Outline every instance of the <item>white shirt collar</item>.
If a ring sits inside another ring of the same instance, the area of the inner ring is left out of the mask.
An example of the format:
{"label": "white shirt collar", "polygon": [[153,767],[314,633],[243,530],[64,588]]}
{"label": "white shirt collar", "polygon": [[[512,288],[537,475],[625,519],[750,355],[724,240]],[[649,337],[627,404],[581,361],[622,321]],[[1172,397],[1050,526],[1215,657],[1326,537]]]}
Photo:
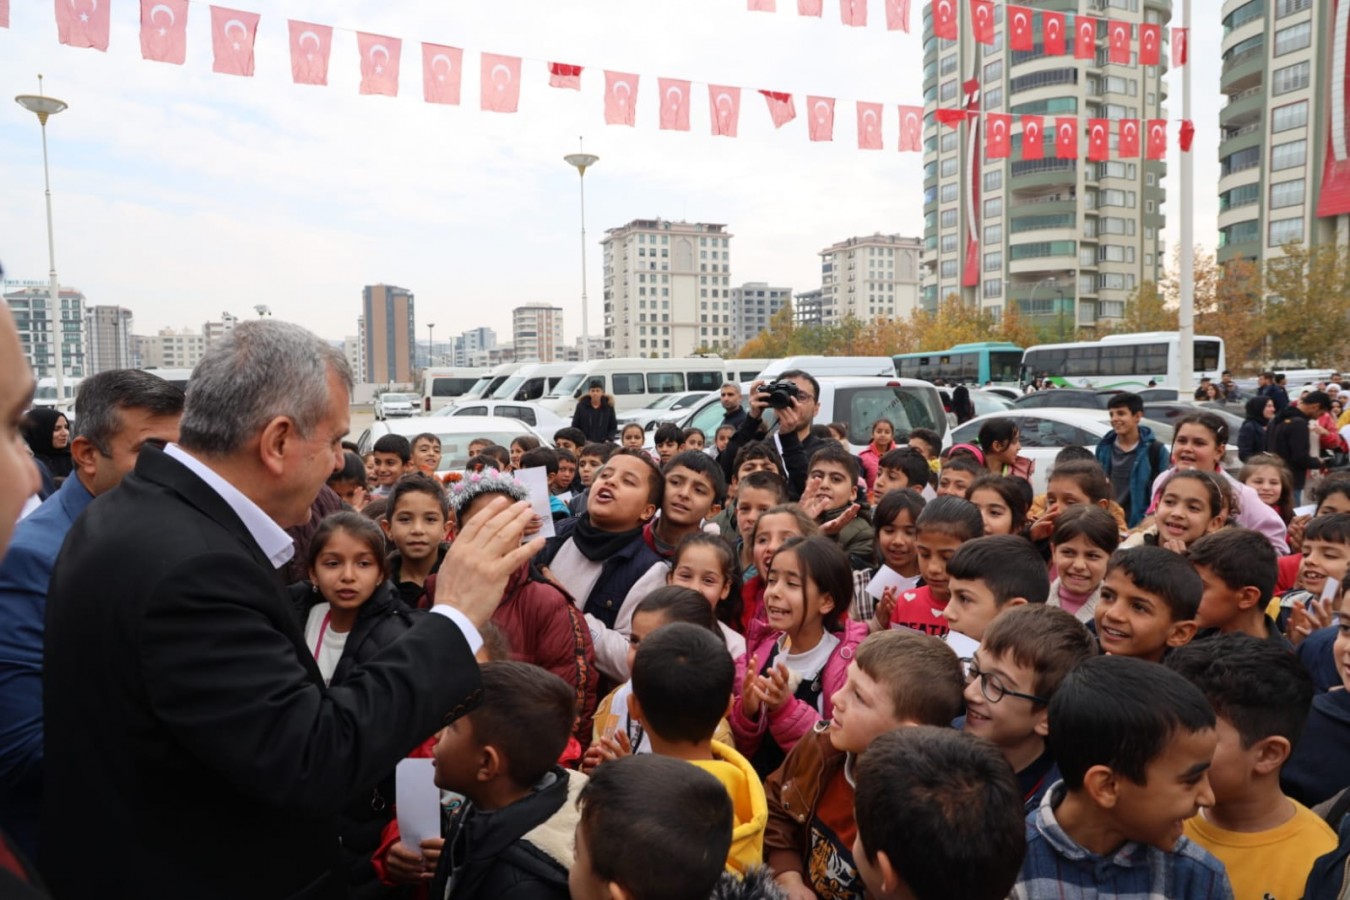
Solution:
{"label": "white shirt collar", "polygon": [[258,506],[226,479],[175,443],[170,443],[165,448],[165,453],[185,466],[214,490],[238,516],[254,540],[273,566],[278,568],[290,561],[295,551],[293,538]]}

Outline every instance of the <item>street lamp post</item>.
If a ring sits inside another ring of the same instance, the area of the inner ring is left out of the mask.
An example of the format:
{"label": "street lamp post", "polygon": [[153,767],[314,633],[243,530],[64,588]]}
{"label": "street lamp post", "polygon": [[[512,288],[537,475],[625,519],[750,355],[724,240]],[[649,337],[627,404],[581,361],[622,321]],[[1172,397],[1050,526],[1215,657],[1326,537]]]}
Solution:
{"label": "street lamp post", "polygon": [[59,291],[59,283],[55,264],[53,224],[47,146],[45,128],[48,118],[67,109],[67,104],[61,100],[43,95],[41,85],[43,76],[39,75],[39,95],[17,95],[15,101],[25,109],[37,115],[41,127],[49,256],[49,304],[53,318],[56,393],[58,406],[64,401],[63,327]]}
{"label": "street lamp post", "polygon": [[1039,287],[1047,283],[1056,284],[1057,280],[1055,276],[1050,276],[1041,280],[1034,285],[1028,299],[1028,308],[1030,315],[1035,316],[1034,298]]}
{"label": "street lamp post", "polygon": [[584,188],[584,177],[586,169],[598,162],[599,157],[593,154],[579,152],[564,156],[565,162],[577,169],[580,177],[581,252],[582,286],[581,300],[582,306],[582,338],[581,361],[589,361],[589,355],[588,299],[586,281],[586,254]]}
{"label": "street lamp post", "polygon": [[1064,325],[1065,309],[1063,304],[1064,292],[1061,288],[1057,293],[1058,298],[1057,305],[1060,325],[1059,332],[1059,338],[1061,342],[1065,340],[1065,329]]}
{"label": "street lamp post", "polygon": [[433,337],[433,330],[436,323],[427,323],[428,335],[428,348],[427,367],[429,368],[434,365]]}

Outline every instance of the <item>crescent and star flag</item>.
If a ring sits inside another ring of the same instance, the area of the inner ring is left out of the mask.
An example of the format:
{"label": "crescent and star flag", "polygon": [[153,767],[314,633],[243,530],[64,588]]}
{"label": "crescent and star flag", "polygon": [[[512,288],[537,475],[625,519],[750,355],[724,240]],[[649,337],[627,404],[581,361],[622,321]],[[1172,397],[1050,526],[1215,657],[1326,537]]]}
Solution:
{"label": "crescent and star flag", "polygon": [[922,107],[916,106],[903,105],[899,107],[900,130],[899,145],[898,149],[902,152],[922,152],[922,137],[924,112]]}
{"label": "crescent and star flag", "polygon": [[422,46],[423,68],[423,94],[425,102],[446,105],[460,105],[461,96],[463,51],[459,48],[423,42]]}
{"label": "crescent and star flag", "polygon": [[1076,117],[1057,117],[1055,121],[1055,135],[1056,157],[1060,159],[1076,159],[1079,155],[1078,122]]}
{"label": "crescent and star flag", "polygon": [[910,18],[911,0],[885,0],[885,11],[888,30],[910,33]]}
{"label": "crescent and star flag", "polygon": [[1350,68],[1347,64],[1347,54],[1350,50],[1350,0],[1335,0],[1332,13],[1331,43],[1326,86],[1327,108],[1327,125],[1326,148],[1322,184],[1318,200],[1317,217],[1328,217],[1350,213],[1350,101]]}
{"label": "crescent and star flag", "polygon": [[480,108],[486,111],[513,113],[517,111],[519,102],[521,59],[517,57],[486,53],[482,53],[480,68]]}
{"label": "crescent and star flag", "polygon": [[184,64],[186,52],[186,29],[188,13],[188,0],[141,0],[141,27],[140,38],[142,57],[149,60],[179,65]]}
{"label": "crescent and star flag", "polygon": [[218,73],[252,77],[254,70],[254,45],[260,14],[219,7],[211,5],[213,56],[213,71]]}
{"label": "crescent and star flag", "polygon": [[1037,115],[1023,115],[1021,120],[1022,124],[1022,160],[1040,160],[1044,158],[1044,117]]}
{"label": "crescent and star flag", "polygon": [[1096,162],[1107,161],[1110,157],[1110,149],[1109,145],[1110,129],[1109,120],[1102,118],[1090,118],[1088,122],[1089,139],[1088,144],[1088,160]]}
{"label": "crescent and star flag", "polygon": [[776,0],[747,0],[747,9],[750,11],[776,12]]}
{"label": "crescent and star flag", "polygon": [[549,70],[550,76],[549,83],[551,87],[580,91],[580,78],[583,66],[560,63],[549,63]]}
{"label": "crescent and star flag", "polygon": [[1179,133],[1179,141],[1180,147],[1183,152],[1190,152],[1195,134],[1195,128],[1192,120],[1182,120]]}
{"label": "crescent and star flag", "polygon": [[710,113],[712,132],[713,136],[725,136],[735,138],[737,133],[740,99],[740,87],[713,85],[709,84]]}
{"label": "crescent and star flag", "polygon": [[856,27],[865,27],[867,23],[867,0],[840,0],[841,20],[844,25]]}
{"label": "crescent and star flag", "polygon": [[660,129],[665,130],[690,131],[689,101],[690,97],[690,82],[686,80],[659,78],[658,83],[660,98]]}
{"label": "crescent and star flag", "polygon": [[293,82],[297,84],[327,85],[327,74],[331,47],[332,27],[293,20],[288,20],[289,39]]}
{"label": "crescent and star flag", "polygon": [[1118,157],[1124,159],[1134,159],[1139,157],[1141,144],[1140,139],[1140,119],[1131,118],[1119,120],[1119,134]]}
{"label": "crescent and star flag", "polygon": [[765,97],[774,127],[779,128],[796,118],[796,113],[792,95],[788,93],[760,90],[761,94]]}
{"label": "crescent and star flag", "polygon": [[832,135],[834,119],[834,108],[835,100],[831,98],[808,96],[807,101],[809,113],[808,126],[810,140],[815,142],[832,141]]}
{"label": "crescent and star flag", "polygon": [[1130,47],[1131,27],[1130,23],[1118,20],[1108,20],[1109,49],[1109,60],[1112,64],[1129,65],[1131,56]]}
{"label": "crescent and star flag", "polygon": [[364,95],[371,94],[390,96],[398,96],[398,75],[401,56],[401,39],[359,32],[357,38],[361,60],[361,72],[360,93]]}
{"label": "crescent and star flag", "polygon": [[110,0],[55,0],[55,13],[60,43],[77,48],[92,48],[107,52],[110,27]]}
{"label": "crescent and star flag", "polygon": [[1183,66],[1188,62],[1189,54],[1189,34],[1187,28],[1175,27],[1172,30],[1172,64],[1174,68]]}
{"label": "crescent and star flag", "polygon": [[968,114],[966,110],[962,109],[952,109],[938,108],[934,113],[936,120],[940,123],[949,127],[957,128],[966,121]]}
{"label": "crescent and star flag", "polygon": [[605,70],[605,124],[635,126],[635,113],[639,76],[635,74],[616,72]]}
{"label": "crescent and star flag", "polygon": [[988,113],[985,118],[986,130],[986,159],[998,159],[1009,158],[1011,151],[1011,136],[1012,118],[1011,114]]}
{"label": "crescent and star flag", "polygon": [[1043,11],[1041,13],[1044,46],[1046,55],[1064,55],[1066,51],[1066,18],[1064,13]]}
{"label": "crescent and star flag", "polygon": [[859,149],[876,150],[884,149],[881,128],[882,104],[858,101],[856,105],[857,109],[857,132]]}
{"label": "crescent and star flag", "polygon": [[1029,7],[1009,5],[1006,12],[1007,21],[1010,28],[1009,46],[1011,50],[1027,52],[1034,50],[1034,34],[1032,26],[1032,18],[1033,10]]}
{"label": "crescent and star flag", "polygon": [[1162,25],[1154,23],[1141,23],[1139,27],[1139,47],[1138,64],[1142,66],[1158,66],[1161,62]]}
{"label": "crescent and star flag", "polygon": [[993,0],[970,0],[972,27],[973,36],[976,42],[987,45],[993,45],[995,38],[994,13],[994,5]]}
{"label": "crescent and star flag", "polygon": [[1097,22],[1095,18],[1084,16],[1076,16],[1075,26],[1074,59],[1095,59],[1097,36]]}
{"label": "crescent and star flag", "polygon": [[1148,119],[1147,124],[1146,154],[1147,160],[1165,160],[1167,148],[1167,123],[1165,119]]}
{"label": "crescent and star flag", "polygon": [[933,32],[935,37],[948,40],[956,40],[958,36],[958,28],[956,6],[956,0],[933,0],[932,9]]}
{"label": "crescent and star flag", "polygon": [[808,16],[821,17],[823,13],[823,0],[797,0],[798,13],[802,16]]}

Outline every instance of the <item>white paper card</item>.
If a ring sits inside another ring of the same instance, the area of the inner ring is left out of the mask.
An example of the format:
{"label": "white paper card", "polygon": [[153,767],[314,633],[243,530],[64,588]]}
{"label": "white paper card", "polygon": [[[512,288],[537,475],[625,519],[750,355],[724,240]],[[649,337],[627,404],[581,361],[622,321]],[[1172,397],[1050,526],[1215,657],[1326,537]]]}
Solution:
{"label": "white paper card", "polygon": [[517,481],[526,488],[531,505],[535,513],[543,521],[540,532],[529,536],[530,540],[537,537],[551,538],[555,535],[555,531],[550,503],[550,496],[548,487],[547,472],[543,466],[517,470],[513,474]]}
{"label": "white paper card", "polygon": [[888,589],[892,590],[892,595],[896,595],[901,591],[910,590],[916,586],[919,579],[918,575],[911,577],[904,576],[887,566],[882,565],[866,587],[866,592],[871,596],[878,599],[883,599]]}
{"label": "white paper card", "polygon": [[1293,511],[1294,515],[1299,516],[1311,516],[1315,514],[1318,505],[1314,503],[1296,507]]}
{"label": "white paper card", "polygon": [[441,836],[441,815],[440,792],[434,781],[434,760],[427,758],[406,758],[396,765],[396,791],[397,817],[401,841],[407,848],[418,848],[424,839]]}
{"label": "white paper card", "polygon": [[944,639],[959,658],[973,658],[975,651],[979,647],[980,642],[956,631],[949,631]]}
{"label": "white paper card", "polygon": [[1321,593],[1321,599],[1335,601],[1340,595],[1340,587],[1341,583],[1338,579],[1332,578],[1327,578]]}

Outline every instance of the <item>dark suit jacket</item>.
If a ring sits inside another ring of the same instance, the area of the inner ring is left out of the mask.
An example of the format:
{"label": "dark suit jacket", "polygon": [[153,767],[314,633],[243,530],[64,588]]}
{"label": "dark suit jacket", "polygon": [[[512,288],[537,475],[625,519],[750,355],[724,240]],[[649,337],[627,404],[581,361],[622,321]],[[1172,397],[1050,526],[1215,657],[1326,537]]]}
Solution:
{"label": "dark suit jacket", "polygon": [[336,816],[356,795],[366,792],[447,719],[466,713],[482,696],[478,670],[461,631],[443,615],[428,615],[337,687],[326,690],[278,576],[233,510],[206,484],[165,453],[148,447],[120,488],[95,500],[69,533],[51,583],[46,622],[45,694],[46,754],[40,866],[55,896],[77,898],[113,893],[141,898],[345,897]]}

